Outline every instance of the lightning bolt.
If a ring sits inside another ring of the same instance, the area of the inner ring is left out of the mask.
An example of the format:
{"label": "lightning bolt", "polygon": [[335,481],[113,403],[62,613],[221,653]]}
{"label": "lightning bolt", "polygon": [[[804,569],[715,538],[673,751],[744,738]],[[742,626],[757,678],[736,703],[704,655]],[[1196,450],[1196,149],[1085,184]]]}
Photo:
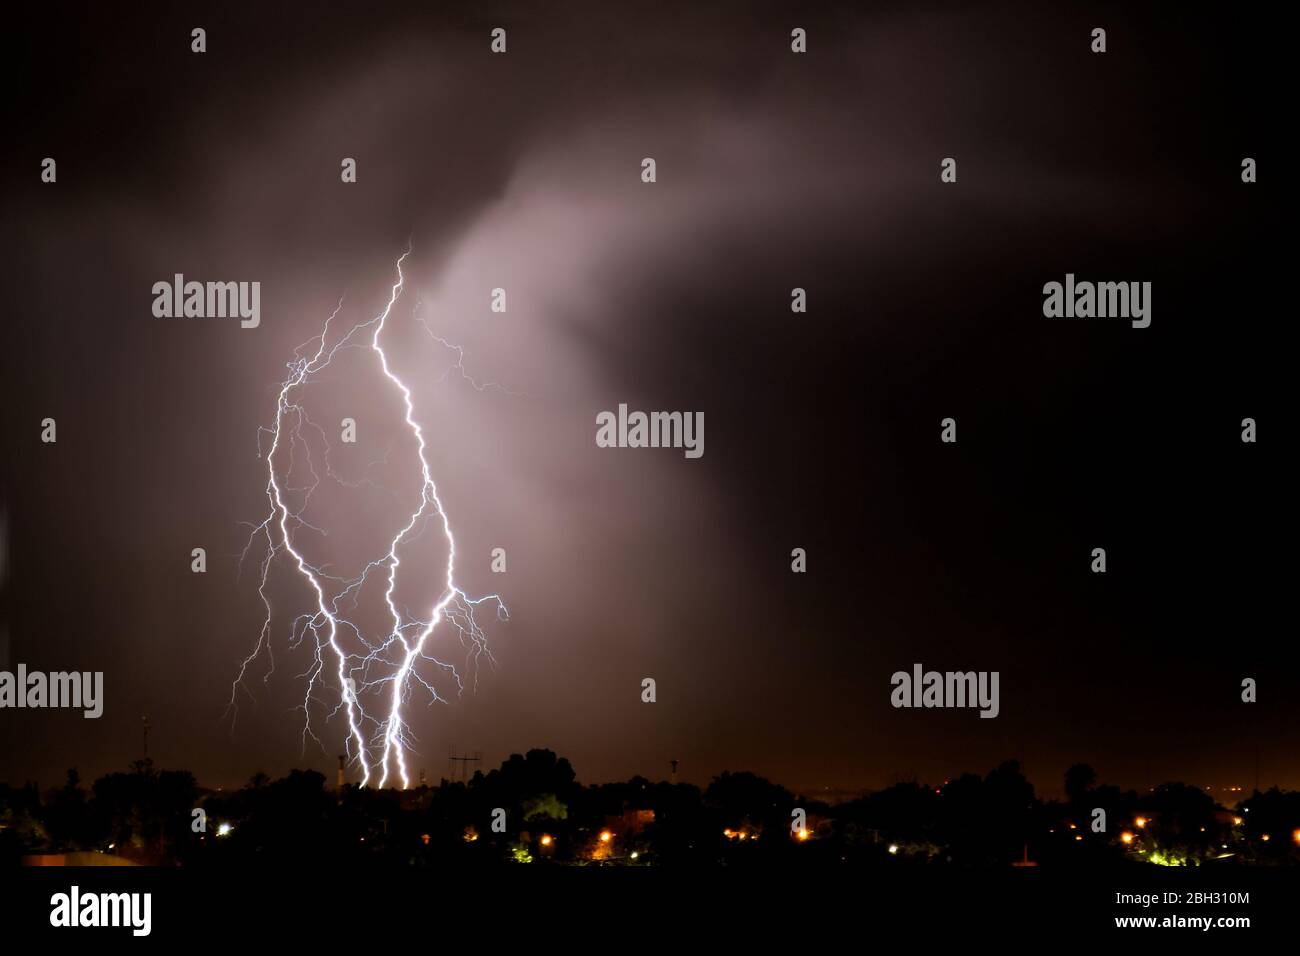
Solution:
{"label": "lightning bolt", "polygon": [[[396,262],[396,278],[382,312],[330,343],[330,330],[343,308],[342,298],[318,335],[295,349],[279,391],[273,428],[264,426],[258,432],[259,457],[267,434],[271,441],[266,453],[268,514],[251,532],[240,559],[240,568],[258,541],[263,549],[258,590],[266,613],[257,641],[233,680],[227,714],[235,719],[240,690],[251,696],[245,681],[263,655],[268,661],[264,684],[274,671],[273,609],[267,583],[275,561],[285,561],[299,576],[313,599],[313,609],[293,619],[289,647],[297,648],[310,638],[311,662],[305,672],[303,743],[320,740],[313,719],[313,705],[331,707],[326,720],[343,713],[347,726],[344,748],[367,786],[375,775],[382,789],[393,775],[408,788],[407,750],[413,750],[414,736],[403,712],[417,692],[428,694],[430,704],[444,699],[419,668],[426,661],[450,676],[460,694],[466,685],[456,667],[433,656],[429,649],[435,630],[444,623],[457,631],[476,687],[480,660],[496,665],[476,615],[485,603],[504,619],[509,613],[499,594],[471,598],[456,582],[456,544],[450,521],[431,472],[424,429],[416,419],[411,391],[394,369],[382,342],[391,314],[406,286],[403,265],[411,250],[409,246]],[[415,441],[420,477],[420,501],[388,544],[387,552],[366,562],[354,578],[341,578],[309,560],[299,542],[304,533],[329,533],[306,520],[305,511],[322,479],[312,454],[310,436],[317,435],[325,450],[322,462],[326,477],[352,489],[367,485],[397,496],[368,478],[371,468],[388,460],[370,463],[361,481],[347,482],[332,468],[325,430],[311,419],[302,399],[303,388],[344,349],[367,348],[373,352],[385,380],[402,397],[403,423]],[[430,521],[441,528],[448,554],[438,597],[426,613],[418,616],[399,606],[395,597],[403,547],[417,538]],[[346,614],[357,607],[361,592],[375,572],[386,576],[384,598],[389,622],[377,640]],[[479,391],[494,389],[514,395],[499,384],[475,382],[464,366],[465,350],[436,335],[422,316],[415,316],[432,339],[457,356],[452,369]],[[305,486],[291,486],[290,479],[298,470],[299,453],[311,478]],[[363,705],[363,694],[378,697],[379,707]]]}

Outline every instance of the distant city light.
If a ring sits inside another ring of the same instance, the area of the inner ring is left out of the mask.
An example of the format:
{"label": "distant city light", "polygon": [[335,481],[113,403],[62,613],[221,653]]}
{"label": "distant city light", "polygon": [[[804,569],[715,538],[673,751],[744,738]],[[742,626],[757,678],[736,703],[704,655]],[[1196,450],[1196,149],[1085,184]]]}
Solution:
{"label": "distant city light", "polygon": [[[540,839],[541,845],[545,846],[549,846],[553,843],[553,838],[548,834],[544,834]],[[602,834],[602,839],[604,838]]]}
{"label": "distant city light", "polygon": [[221,823],[218,827],[216,835],[220,837],[228,836],[234,829],[230,823]]}
{"label": "distant city light", "polygon": [[636,851],[632,851],[630,855],[630,859],[634,860],[638,858],[640,854]]}
{"label": "distant city light", "polygon": [[1121,841],[1125,844],[1131,844],[1134,838],[1134,834],[1129,831],[1124,831],[1120,837]]}
{"label": "distant city light", "polygon": [[888,852],[892,855],[896,855],[899,849],[898,844],[891,844],[888,848]]}
{"label": "distant city light", "polygon": [[1135,820],[1136,826],[1140,828],[1144,828],[1148,822],[1147,818],[1139,816]]}
{"label": "distant city light", "polygon": [[599,838],[602,843],[607,843],[611,841],[613,837],[612,831],[604,830],[599,834]]}
{"label": "distant city light", "polygon": [[809,839],[809,831],[805,828],[804,828],[797,831],[796,838],[801,841],[805,841]]}

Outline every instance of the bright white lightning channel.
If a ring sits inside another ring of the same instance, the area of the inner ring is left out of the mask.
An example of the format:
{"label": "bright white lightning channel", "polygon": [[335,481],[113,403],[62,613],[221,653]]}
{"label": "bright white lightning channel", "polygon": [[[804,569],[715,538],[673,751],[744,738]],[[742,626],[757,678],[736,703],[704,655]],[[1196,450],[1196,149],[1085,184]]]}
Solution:
{"label": "bright white lightning channel", "polygon": [[[259,429],[259,452],[263,434],[272,436],[266,455],[269,515],[252,530],[244,557],[259,539],[264,543],[259,590],[266,614],[255,648],[244,660],[233,684],[228,713],[237,713],[237,697],[251,666],[265,653],[269,664],[264,681],[274,672],[271,602],[266,586],[273,563],[285,555],[314,597],[314,610],[297,616],[292,624],[290,646],[295,648],[311,637],[312,662],[305,673],[303,744],[310,738],[321,744],[312,720],[312,703],[334,704],[328,718],[344,713],[348,728],[344,743],[348,756],[361,770],[363,787],[377,774],[382,788],[394,774],[404,788],[410,785],[405,754],[414,740],[403,712],[415,692],[424,691],[434,702],[442,699],[432,684],[421,675],[417,666],[424,660],[449,673],[460,692],[465,686],[457,668],[432,656],[428,646],[436,628],[444,622],[455,629],[467,654],[467,666],[476,674],[481,657],[495,663],[475,613],[484,604],[491,605],[503,620],[509,613],[498,594],[473,599],[455,583],[456,547],[451,524],[430,471],[424,430],[415,417],[411,391],[393,369],[381,341],[391,312],[404,290],[403,263],[410,253],[409,247],[396,263],[397,278],[383,311],[329,345],[330,327],[342,309],[342,300],[326,321],[320,336],[296,348],[279,392],[274,426]],[[331,575],[305,557],[294,536],[305,529],[324,534],[303,515],[320,480],[306,435],[316,435],[325,446],[324,469],[330,478],[354,489],[372,481],[346,482],[332,470],[325,430],[310,418],[300,396],[301,389],[344,348],[368,348],[375,353],[382,374],[403,398],[403,421],[417,445],[421,487],[419,504],[392,539],[386,553],[367,562],[356,577],[347,579]],[[424,617],[414,617],[394,600],[403,545],[413,539],[430,519],[441,525],[447,548],[445,575],[438,599]],[[352,609],[373,570],[387,569],[385,600],[391,622],[381,639],[368,638],[340,607],[350,600]],[[501,386],[475,382],[464,369],[464,350],[439,337],[420,319],[431,338],[457,355],[454,369],[478,391]],[[302,449],[311,481],[305,488],[287,485],[297,450]],[[380,700],[380,707],[368,710],[361,699],[368,691]],[[363,649],[349,652],[342,643],[348,635]],[[301,504],[294,508],[286,498],[301,493]]]}

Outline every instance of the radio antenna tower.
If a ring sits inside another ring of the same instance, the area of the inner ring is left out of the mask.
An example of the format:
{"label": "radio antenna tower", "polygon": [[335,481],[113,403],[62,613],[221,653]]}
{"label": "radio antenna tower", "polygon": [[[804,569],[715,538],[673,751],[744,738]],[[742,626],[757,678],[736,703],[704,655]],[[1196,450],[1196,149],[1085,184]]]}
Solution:
{"label": "radio antenna tower", "polygon": [[454,782],[458,781],[467,782],[470,778],[469,763],[482,763],[482,751],[476,751],[472,753],[458,754],[454,745],[449,748],[449,781]]}

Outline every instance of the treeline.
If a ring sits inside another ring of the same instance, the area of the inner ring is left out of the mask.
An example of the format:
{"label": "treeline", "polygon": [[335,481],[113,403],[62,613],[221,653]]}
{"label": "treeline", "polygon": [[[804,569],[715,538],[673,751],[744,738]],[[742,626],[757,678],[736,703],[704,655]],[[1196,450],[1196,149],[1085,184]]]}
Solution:
{"label": "treeline", "polygon": [[831,805],[789,791],[752,773],[723,773],[705,787],[634,777],[626,782],[583,786],[569,763],[549,750],[533,750],[467,782],[406,790],[328,789],[321,773],[296,770],[274,781],[259,773],[237,792],[203,790],[189,772],[158,770],[147,760],[101,778],[86,790],[73,769],[63,786],[41,794],[34,786],[0,786],[0,862],[16,866],[26,856],[98,852],[144,864],[237,867],[255,862],[340,864],[369,862],[401,866],[533,864],[632,865],[941,865],[986,867],[1028,863],[1041,866],[1284,864],[1300,864],[1300,793],[1273,789],[1224,808],[1197,787],[1169,782],[1143,794],[1098,784],[1095,772],[1081,763],[1065,772],[1065,801],[1041,801],[1015,761],[1005,762],[985,775],[967,774],[939,784],[900,783],[850,802]]}

